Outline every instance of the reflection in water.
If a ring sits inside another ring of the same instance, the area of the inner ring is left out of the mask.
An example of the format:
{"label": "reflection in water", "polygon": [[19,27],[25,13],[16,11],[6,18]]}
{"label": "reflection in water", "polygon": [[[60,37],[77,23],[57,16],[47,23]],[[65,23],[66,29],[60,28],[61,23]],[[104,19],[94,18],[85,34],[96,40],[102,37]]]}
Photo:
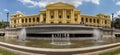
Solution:
{"label": "reflection in water", "polygon": [[58,45],[54,45],[50,44],[51,42],[51,40],[43,40],[39,39],[41,40],[37,39],[26,39],[26,41],[25,42],[17,41],[17,39],[13,39],[7,38],[9,39],[5,39],[1,37],[0,36],[0,41],[3,42],[4,42],[17,45],[27,46],[32,47],[45,48],[76,48],[87,47],[94,46],[98,46],[106,44],[117,43],[115,42],[120,42],[120,38],[106,38],[102,39],[105,41],[103,42],[97,42],[94,40],[71,40],[71,43],[73,44],[65,46],[63,45],[64,46]]}

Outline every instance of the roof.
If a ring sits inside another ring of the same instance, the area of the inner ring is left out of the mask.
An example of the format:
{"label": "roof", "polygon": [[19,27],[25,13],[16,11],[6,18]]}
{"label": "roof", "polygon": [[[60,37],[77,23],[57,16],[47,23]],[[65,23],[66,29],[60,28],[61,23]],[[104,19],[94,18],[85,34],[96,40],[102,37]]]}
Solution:
{"label": "roof", "polygon": [[49,4],[45,7],[47,8],[48,8],[48,9],[52,7],[52,8],[57,7],[58,9],[61,8],[66,8],[67,10],[68,6],[70,8],[75,8],[75,6],[67,3],[62,2],[58,2],[53,4]]}

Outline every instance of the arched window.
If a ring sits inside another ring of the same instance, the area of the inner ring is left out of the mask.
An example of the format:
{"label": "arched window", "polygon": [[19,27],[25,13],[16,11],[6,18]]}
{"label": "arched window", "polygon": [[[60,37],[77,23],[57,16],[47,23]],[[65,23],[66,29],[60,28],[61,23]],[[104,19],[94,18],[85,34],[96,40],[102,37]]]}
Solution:
{"label": "arched window", "polygon": [[16,22],[16,20],[14,20],[14,25]]}
{"label": "arched window", "polygon": [[29,18],[29,22],[31,22],[31,18]]}
{"label": "arched window", "polygon": [[86,22],[88,22],[88,18],[86,18]]}
{"label": "arched window", "polygon": [[96,23],[96,20],[94,18],[93,22]]}
{"label": "arched window", "polygon": [[51,18],[52,19],[55,17],[52,15]]}
{"label": "arched window", "polygon": [[68,25],[70,22],[67,21]]}
{"label": "arched window", "polygon": [[77,18],[75,18],[75,21],[77,21]]}
{"label": "arched window", "polygon": [[69,19],[70,17],[68,14],[67,18]]}
{"label": "arched window", "polygon": [[81,22],[84,22],[83,16],[81,19]]}
{"label": "arched window", "polygon": [[51,22],[52,25],[54,22]]}
{"label": "arched window", "polygon": [[99,19],[97,19],[97,23],[99,23]]}
{"label": "arched window", "polygon": [[59,21],[59,25],[60,24],[63,22]]}
{"label": "arched window", "polygon": [[27,17],[25,20],[26,24],[27,22]]}
{"label": "arched window", "polygon": [[61,14],[59,17],[60,18],[62,18]]}
{"label": "arched window", "polygon": [[91,24],[92,20],[90,17],[90,22]]}
{"label": "arched window", "polygon": [[39,22],[39,17],[37,17],[37,22]]}
{"label": "arched window", "polygon": [[105,20],[105,24],[107,24],[107,20]]}
{"label": "arched window", "polygon": [[22,19],[22,23],[24,23],[24,19]]}
{"label": "arched window", "polygon": [[35,18],[33,18],[33,22],[35,22]]}
{"label": "arched window", "polygon": [[46,22],[46,18],[43,18],[43,22]]}

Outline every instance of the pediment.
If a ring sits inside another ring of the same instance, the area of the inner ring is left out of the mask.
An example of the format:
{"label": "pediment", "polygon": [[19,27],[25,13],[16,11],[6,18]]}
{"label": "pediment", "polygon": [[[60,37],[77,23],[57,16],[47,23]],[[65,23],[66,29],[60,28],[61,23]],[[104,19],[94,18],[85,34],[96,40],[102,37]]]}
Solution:
{"label": "pediment", "polygon": [[62,8],[64,8],[62,7],[67,8],[74,8],[74,5],[69,4],[61,2],[57,2],[59,3],[50,4],[45,7],[49,9],[50,8],[59,8],[57,9]]}

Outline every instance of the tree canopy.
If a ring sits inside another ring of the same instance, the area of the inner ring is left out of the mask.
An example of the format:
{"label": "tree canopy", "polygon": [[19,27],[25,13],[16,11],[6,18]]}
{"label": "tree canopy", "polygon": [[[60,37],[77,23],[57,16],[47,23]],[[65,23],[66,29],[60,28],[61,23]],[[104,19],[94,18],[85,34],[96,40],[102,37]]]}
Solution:
{"label": "tree canopy", "polygon": [[4,28],[8,25],[7,24],[6,22],[0,22],[0,28]]}
{"label": "tree canopy", "polygon": [[117,17],[113,23],[114,27],[114,28],[119,29],[120,29],[120,15],[118,15],[118,19]]}

